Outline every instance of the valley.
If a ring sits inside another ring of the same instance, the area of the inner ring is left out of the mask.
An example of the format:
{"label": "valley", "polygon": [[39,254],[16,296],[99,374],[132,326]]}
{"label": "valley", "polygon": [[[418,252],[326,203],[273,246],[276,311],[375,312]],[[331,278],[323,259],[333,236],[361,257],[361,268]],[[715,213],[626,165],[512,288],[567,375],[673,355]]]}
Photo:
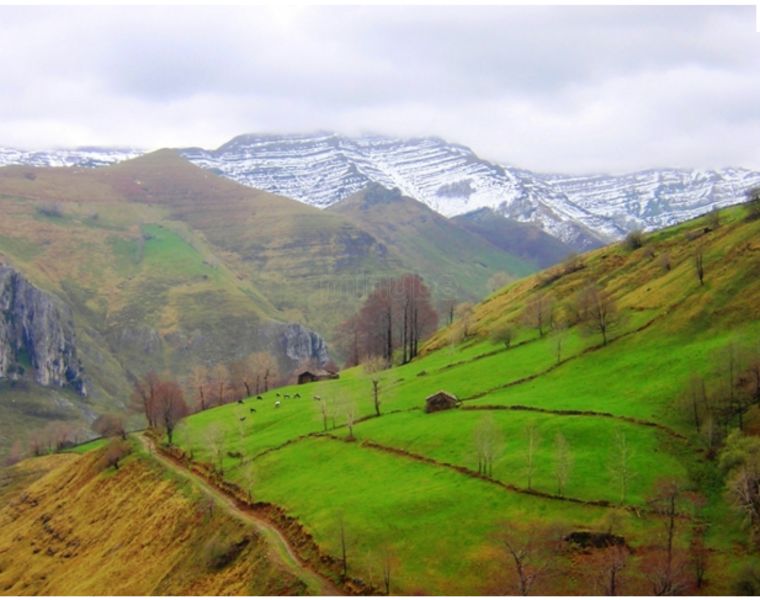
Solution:
{"label": "valley", "polygon": [[[604,247],[507,285],[430,337],[413,361],[377,371],[361,366],[341,371],[339,379],[282,387],[192,414],[180,422],[170,447],[158,428],[159,451],[198,473],[240,506],[274,506],[288,518],[274,522],[296,524],[311,536],[323,560],[310,551],[300,558],[339,587],[354,581],[391,594],[610,593],[610,573],[615,573],[614,593],[646,595],[661,593],[721,595],[747,589],[758,565],[752,529],[731,493],[743,461],[754,461],[751,439],[760,426],[760,416],[750,377],[759,359],[760,220],[747,220],[747,207],[739,206],[705,217],[647,235],[637,242]],[[427,413],[426,398],[441,390],[457,398],[458,407]],[[591,305],[582,304],[597,285],[609,295],[593,296],[608,309],[605,329],[600,329]],[[511,551],[520,552],[529,571],[516,570]],[[230,573],[250,558],[241,558],[228,567]],[[702,276],[695,267],[695,256],[703,257]],[[95,460],[103,446],[84,454]]]}

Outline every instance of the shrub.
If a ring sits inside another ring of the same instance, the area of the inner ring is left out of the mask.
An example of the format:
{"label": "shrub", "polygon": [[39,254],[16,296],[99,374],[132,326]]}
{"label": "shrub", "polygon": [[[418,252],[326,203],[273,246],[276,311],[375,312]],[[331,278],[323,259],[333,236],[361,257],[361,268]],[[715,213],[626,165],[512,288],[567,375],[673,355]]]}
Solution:
{"label": "shrub", "polygon": [[624,241],[624,247],[629,251],[633,251],[640,248],[644,245],[644,232],[640,229],[636,229],[630,232],[629,232]]}
{"label": "shrub", "polygon": [[55,202],[51,204],[44,204],[37,207],[37,212],[42,216],[53,218],[59,218],[63,217],[63,210],[61,206]]}
{"label": "shrub", "polygon": [[748,191],[747,194],[748,199],[746,203],[747,212],[746,219],[748,221],[752,221],[760,218],[760,188],[755,188]]}

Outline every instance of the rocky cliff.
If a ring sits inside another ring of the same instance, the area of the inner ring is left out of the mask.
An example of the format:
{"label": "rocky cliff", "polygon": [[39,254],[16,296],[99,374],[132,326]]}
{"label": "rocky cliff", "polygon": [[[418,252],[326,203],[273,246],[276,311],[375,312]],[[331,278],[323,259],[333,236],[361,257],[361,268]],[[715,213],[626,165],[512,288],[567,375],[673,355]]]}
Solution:
{"label": "rocky cliff", "polygon": [[324,366],[330,359],[325,341],[319,334],[298,324],[289,324],[283,328],[280,336],[280,340],[282,351],[285,356],[296,364],[307,361],[312,361],[316,363],[320,366]]}
{"label": "rocky cliff", "polygon": [[11,267],[0,265],[0,379],[15,380],[29,374],[36,383],[45,386],[70,387],[83,396],[87,395],[82,366],[77,356],[73,324],[70,310],[52,296],[35,287],[19,273]]}

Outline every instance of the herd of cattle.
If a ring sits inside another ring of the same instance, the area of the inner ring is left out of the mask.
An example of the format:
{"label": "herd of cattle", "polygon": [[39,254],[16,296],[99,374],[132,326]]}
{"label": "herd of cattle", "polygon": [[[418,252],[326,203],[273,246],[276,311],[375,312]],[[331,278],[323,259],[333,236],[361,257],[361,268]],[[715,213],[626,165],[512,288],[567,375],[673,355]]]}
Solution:
{"label": "herd of cattle", "polygon": [[[278,391],[275,395],[276,399],[274,405],[275,408],[279,408],[281,405],[281,400],[286,400],[291,398],[296,399],[300,399],[301,397],[300,393],[296,393],[291,396],[290,394],[280,394]],[[253,407],[249,407],[249,413],[253,414],[257,410]],[[315,395],[313,398],[316,402],[321,400],[320,396]],[[261,395],[257,395],[255,400],[262,400],[265,398]],[[236,402],[239,404],[244,404],[244,399],[240,399]],[[240,417],[240,421],[244,421],[247,418],[244,416]]]}

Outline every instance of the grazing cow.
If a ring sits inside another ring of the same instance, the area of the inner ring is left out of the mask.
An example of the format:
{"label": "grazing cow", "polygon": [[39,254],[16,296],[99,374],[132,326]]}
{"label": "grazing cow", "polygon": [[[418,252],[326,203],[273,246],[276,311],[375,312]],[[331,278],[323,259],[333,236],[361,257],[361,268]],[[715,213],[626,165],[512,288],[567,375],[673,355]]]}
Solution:
{"label": "grazing cow", "polygon": [[250,407],[249,410],[250,413],[255,413],[256,411],[256,409],[252,407]]}
{"label": "grazing cow", "polygon": [[256,399],[258,400],[262,400],[264,398],[260,395],[257,395]]}
{"label": "grazing cow", "polygon": [[238,399],[237,402],[239,404],[243,404],[243,399]]}
{"label": "grazing cow", "polygon": [[278,399],[275,403],[275,408],[279,408],[280,406],[280,402]]}
{"label": "grazing cow", "polygon": [[296,393],[294,396],[294,398],[300,399],[301,398],[300,393]]}
{"label": "grazing cow", "polygon": [[290,395],[288,394],[284,394],[283,398],[286,399],[290,399]]}
{"label": "grazing cow", "polygon": [[321,399],[321,397],[317,395],[314,395],[313,398],[315,401],[320,401]]}
{"label": "grazing cow", "polygon": [[241,422],[245,420],[246,418],[244,415],[242,418],[241,416],[239,420],[241,421]]}
{"label": "grazing cow", "polygon": [[280,395],[280,393],[276,393],[276,397],[278,398],[282,397]]}

